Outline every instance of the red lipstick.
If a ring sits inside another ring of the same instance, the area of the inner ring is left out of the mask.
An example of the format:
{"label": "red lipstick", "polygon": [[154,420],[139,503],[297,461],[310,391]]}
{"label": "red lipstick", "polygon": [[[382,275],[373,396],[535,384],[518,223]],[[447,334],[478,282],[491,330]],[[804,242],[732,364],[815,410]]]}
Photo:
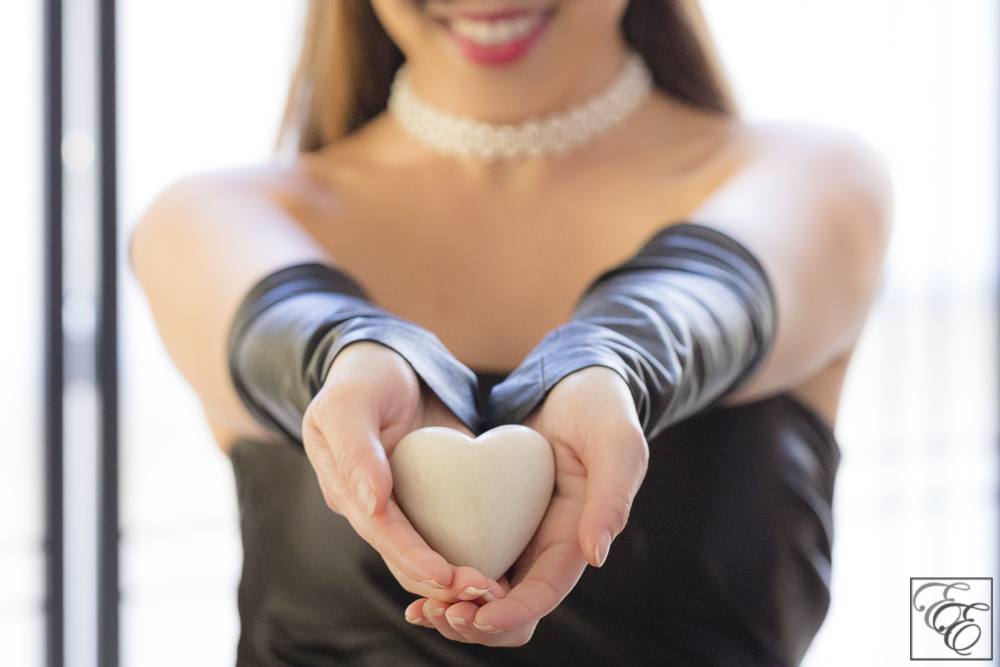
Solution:
{"label": "red lipstick", "polygon": [[[509,65],[523,58],[543,36],[548,27],[550,15],[541,16],[539,24],[526,34],[508,41],[496,43],[486,43],[486,40],[477,40],[457,32],[447,25],[448,33],[465,57],[480,66],[495,67]],[[463,15],[462,19],[475,21],[493,22],[531,16],[531,12],[504,12],[491,14]]]}

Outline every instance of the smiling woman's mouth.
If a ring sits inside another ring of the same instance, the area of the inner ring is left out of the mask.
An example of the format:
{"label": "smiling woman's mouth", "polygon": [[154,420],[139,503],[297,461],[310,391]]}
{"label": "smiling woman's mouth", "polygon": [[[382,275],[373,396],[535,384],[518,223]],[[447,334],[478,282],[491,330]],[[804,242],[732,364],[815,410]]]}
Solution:
{"label": "smiling woman's mouth", "polygon": [[551,17],[551,12],[537,11],[521,11],[480,15],[468,14],[449,19],[443,22],[450,35],[464,55],[475,63],[486,66],[501,66],[515,62],[527,54],[544,33]]}

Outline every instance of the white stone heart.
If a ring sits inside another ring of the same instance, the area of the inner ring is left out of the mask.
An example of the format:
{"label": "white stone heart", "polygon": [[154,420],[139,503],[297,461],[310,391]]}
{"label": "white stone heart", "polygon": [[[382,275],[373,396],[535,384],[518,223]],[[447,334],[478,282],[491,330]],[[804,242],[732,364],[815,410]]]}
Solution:
{"label": "white stone heart", "polygon": [[525,426],[509,425],[493,429],[474,439],[450,428],[430,427],[411,432],[399,442],[390,459],[395,497],[403,512],[426,542],[453,565],[472,566],[491,579],[497,579],[514,563],[534,534],[547,508],[554,487],[554,458],[550,445],[541,434]]}

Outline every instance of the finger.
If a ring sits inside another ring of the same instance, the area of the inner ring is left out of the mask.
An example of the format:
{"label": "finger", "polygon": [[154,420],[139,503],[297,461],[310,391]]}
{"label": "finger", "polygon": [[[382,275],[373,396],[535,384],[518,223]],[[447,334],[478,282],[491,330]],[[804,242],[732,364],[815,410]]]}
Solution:
{"label": "finger", "polygon": [[466,642],[464,636],[453,627],[445,617],[447,611],[451,605],[447,603],[436,600],[427,600],[424,605],[424,613],[425,617],[437,631],[447,638],[455,641]]}
{"label": "finger", "polygon": [[576,540],[572,539],[551,545],[543,551],[520,582],[502,599],[487,604],[480,608],[473,619],[474,627],[484,628],[483,632],[508,631],[531,625],[553,610],[574,587],[586,566],[586,562]]}
{"label": "finger", "polygon": [[362,341],[349,345],[338,355],[320,391],[308,407],[304,421],[304,437],[307,430],[330,449],[334,467],[344,485],[340,490],[360,505],[369,517],[383,510],[392,490],[392,479],[387,456],[400,438],[412,428],[420,397],[419,381],[409,364],[394,351],[379,344]]}
{"label": "finger", "polygon": [[424,581],[412,578],[400,570],[401,569],[383,556],[383,561],[394,577],[406,591],[424,598],[431,598],[450,603],[457,601],[457,597],[449,591],[448,587],[441,587],[434,582]]}
{"label": "finger", "polygon": [[430,628],[434,626],[425,618],[423,607],[426,600],[422,598],[415,601],[408,606],[404,613],[405,619],[411,624]]}
{"label": "finger", "polygon": [[415,580],[409,577],[391,562],[383,558],[389,570],[406,591],[419,596],[452,604],[462,601],[474,601],[478,606],[505,597],[510,587],[485,578],[482,574],[471,568],[456,568],[452,585],[446,588],[435,588],[424,582]]}
{"label": "finger", "polygon": [[424,542],[390,497],[392,480],[385,452],[378,438],[378,420],[371,406],[375,403],[358,392],[343,397],[337,386],[332,386],[321,400],[310,405],[310,414],[305,423],[304,440],[307,454],[315,469],[328,504],[336,508],[348,519],[355,531],[407,577],[438,589],[450,586],[453,578],[453,568]]}
{"label": "finger", "polygon": [[356,524],[352,515],[347,517],[358,534],[374,548],[400,575],[426,587],[415,593],[439,593],[451,588],[454,580],[455,570],[442,556],[429,547],[412,526],[393,499],[386,506],[385,511],[370,518],[361,517]]}
{"label": "finger", "polygon": [[470,601],[480,598],[484,598],[486,602],[494,601],[505,596],[506,592],[497,582],[489,579],[472,567],[457,567],[455,571],[455,577],[449,590],[454,591],[456,599]]}
{"label": "finger", "polygon": [[648,448],[643,433],[630,425],[613,431],[609,436],[588,438],[588,444],[580,454],[587,471],[586,498],[579,525],[579,542],[589,564],[598,567],[602,566],[608,555],[611,543],[624,528],[627,522],[633,500],[645,475],[648,462]]}
{"label": "finger", "polygon": [[477,633],[477,631],[473,626],[473,621],[479,607],[475,603],[468,601],[452,604],[445,613],[444,618],[451,628],[456,632],[466,638]]}
{"label": "finger", "polygon": [[480,604],[492,602],[505,598],[510,589],[509,583],[505,585],[497,581],[490,580],[490,586],[487,592],[480,597],[476,602]]}
{"label": "finger", "polygon": [[304,425],[304,442],[310,458],[322,458],[323,467],[333,474],[329,481],[341,501],[347,499],[368,517],[383,510],[391,492],[392,479],[387,456],[380,438],[381,419],[377,409],[377,401],[356,388],[335,384],[322,392],[311,404]]}

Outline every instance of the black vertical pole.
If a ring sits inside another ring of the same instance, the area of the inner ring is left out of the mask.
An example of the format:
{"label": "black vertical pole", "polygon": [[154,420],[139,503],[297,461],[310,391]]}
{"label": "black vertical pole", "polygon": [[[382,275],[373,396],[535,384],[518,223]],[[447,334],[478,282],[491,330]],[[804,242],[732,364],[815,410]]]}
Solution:
{"label": "black vertical pole", "polygon": [[119,663],[119,525],[118,492],[118,397],[117,254],[116,66],[116,0],[98,0],[98,68],[99,78],[98,107],[100,264],[99,270],[98,321],[96,344],[96,379],[100,402],[99,518],[98,523],[98,666],[103,667],[117,667]]}
{"label": "black vertical pole", "polygon": [[45,638],[47,667],[64,667],[64,634],[63,453],[63,421],[64,361],[62,312],[63,300],[63,188],[61,147],[63,130],[62,97],[62,0],[44,0],[44,199],[44,404],[43,417],[45,484]]}

